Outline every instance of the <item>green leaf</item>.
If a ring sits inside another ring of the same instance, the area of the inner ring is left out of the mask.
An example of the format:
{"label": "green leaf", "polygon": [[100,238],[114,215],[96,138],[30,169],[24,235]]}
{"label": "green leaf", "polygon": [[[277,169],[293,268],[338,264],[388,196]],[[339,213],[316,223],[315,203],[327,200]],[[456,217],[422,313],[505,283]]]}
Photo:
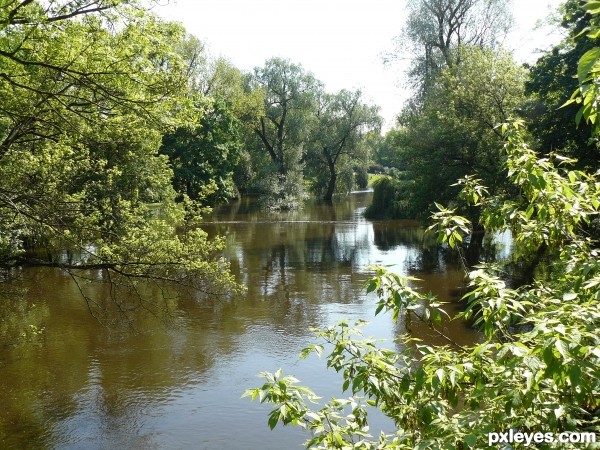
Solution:
{"label": "green leaf", "polygon": [[586,52],[579,60],[577,72],[579,83],[582,84],[584,83],[590,74],[600,57],[600,47],[594,47]]}
{"label": "green leaf", "polygon": [[581,369],[578,364],[573,364],[575,365],[572,365],[569,371],[569,378],[573,387],[576,387],[580,385],[581,375]]}
{"label": "green leaf", "polygon": [[273,430],[274,429],[278,422],[279,416],[279,410],[274,410],[270,415],[268,421],[268,425],[271,430]]}
{"label": "green leaf", "polygon": [[568,349],[563,341],[559,339],[558,338],[555,342],[555,346],[563,358],[567,358],[568,356]]}
{"label": "green leaf", "polygon": [[477,442],[477,436],[472,434],[471,434],[464,436],[464,443],[470,448],[474,448]]}
{"label": "green leaf", "polygon": [[589,1],[583,5],[583,7],[588,13],[593,14],[598,14],[600,11],[600,2],[596,1]]}

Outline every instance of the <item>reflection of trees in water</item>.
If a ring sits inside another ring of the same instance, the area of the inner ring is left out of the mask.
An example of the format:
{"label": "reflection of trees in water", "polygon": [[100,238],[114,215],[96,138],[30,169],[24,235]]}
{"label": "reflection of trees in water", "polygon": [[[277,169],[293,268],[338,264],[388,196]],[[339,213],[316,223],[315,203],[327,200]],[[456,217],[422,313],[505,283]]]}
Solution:
{"label": "reflection of trees in water", "polygon": [[[356,273],[359,266],[361,272],[371,250],[370,227],[356,212],[361,203],[368,202],[368,195],[349,196],[335,205],[316,204],[300,212],[275,214],[256,211],[244,218],[248,221],[209,225],[209,233],[219,232],[227,235],[228,248],[226,253],[235,274],[248,288],[243,300],[237,304],[237,314],[262,320],[272,327],[283,327],[290,332],[304,335],[309,327],[323,325],[322,306],[328,303],[356,303],[365,296],[361,285],[366,275]],[[226,211],[217,215],[218,220],[231,220]]]}
{"label": "reflection of trees in water", "polygon": [[[440,301],[448,303],[443,307],[451,318],[464,309],[464,303],[460,301],[466,290],[466,278],[457,252],[444,247],[438,244],[433,236],[425,233],[424,228],[415,223],[399,221],[373,222],[375,244],[381,251],[391,251],[399,247],[417,249],[417,251],[407,252],[404,264],[407,273],[420,280],[410,283],[421,292],[434,294]],[[479,335],[467,322],[444,320],[441,326],[441,331],[451,339],[460,344],[471,343],[478,339]],[[420,339],[430,345],[447,345],[448,341],[440,336],[426,325],[413,318],[410,325],[410,336]],[[399,336],[407,332],[406,325],[402,317],[399,322],[395,324],[395,334]],[[489,259],[495,256],[494,245],[489,245],[480,253]],[[396,351],[404,350],[405,344],[399,341],[396,345]]]}
{"label": "reflection of trees in water", "polygon": [[[389,251],[399,247],[404,247],[419,250],[409,253],[405,265],[408,272],[413,274],[424,272],[431,273],[436,272],[443,273],[461,266],[460,258],[457,252],[437,243],[433,234],[425,232],[425,228],[413,221],[373,221],[374,244],[379,250]],[[488,238],[471,243],[467,238],[466,243],[466,255],[471,263],[484,262],[494,262],[503,254],[506,243],[498,239]]]}
{"label": "reflection of trees in water", "polygon": [[454,260],[450,253],[444,251],[435,241],[432,235],[425,233],[425,228],[421,226],[418,222],[410,221],[373,221],[374,243],[378,249],[385,251],[389,251],[399,247],[404,247],[418,250],[407,254],[407,260],[404,262],[406,269],[409,273],[434,272],[443,272],[447,269],[448,265],[453,265],[459,260]]}
{"label": "reflection of trees in water", "polygon": [[409,221],[372,221],[374,237],[374,243],[377,248],[383,251],[387,251],[401,245],[408,247],[421,247],[424,241],[424,229],[417,222]]}
{"label": "reflection of trees in water", "polygon": [[[2,324],[22,320],[46,329],[39,337],[16,346],[0,347],[0,402],[3,406],[0,416],[0,448],[53,448],[67,445],[72,426],[80,433],[81,421],[90,422],[85,426],[117,431],[121,436],[135,436],[145,414],[170,395],[173,390],[208,371],[221,353],[225,354],[233,348],[230,342],[209,332],[198,332],[198,328],[212,320],[212,310],[204,309],[195,326],[190,326],[187,311],[184,318],[180,311],[170,313],[171,325],[167,328],[163,317],[138,313],[135,333],[129,328],[106,328],[92,317],[71,278],[63,272],[39,268],[26,270],[27,274],[22,283],[28,286],[28,294],[19,300],[21,307],[2,310]],[[103,298],[105,286],[90,282],[95,298]]]}

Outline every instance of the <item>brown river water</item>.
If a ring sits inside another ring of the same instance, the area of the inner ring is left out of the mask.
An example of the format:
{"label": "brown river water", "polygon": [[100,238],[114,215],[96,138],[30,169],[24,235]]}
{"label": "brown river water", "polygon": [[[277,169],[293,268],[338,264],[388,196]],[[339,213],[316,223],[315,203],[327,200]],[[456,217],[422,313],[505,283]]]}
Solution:
{"label": "brown river water", "polygon": [[[282,213],[261,212],[249,201],[238,202],[216,211],[204,228],[211,234],[226,236],[226,254],[239,281],[247,286],[247,292],[235,298],[181,299],[171,305],[168,321],[156,316],[140,317],[134,328],[102,325],[91,314],[70,276],[56,269],[27,269],[15,271],[16,279],[5,287],[13,293],[0,301],[0,449],[298,449],[308,436],[303,430],[283,427],[270,431],[267,425],[268,406],[240,397],[246,388],[261,385],[258,372],[281,369],[294,375],[326,399],[340,395],[341,376],[326,369],[324,360],[314,357],[298,362],[299,350],[316,340],[309,328],[327,326],[343,319],[364,319],[370,322],[364,334],[387,339],[386,347],[397,348],[392,339],[404,331],[402,324],[395,324],[389,315],[374,316],[377,298],[366,294],[361,284],[371,276],[370,265],[388,265],[394,270],[421,278],[420,286],[446,300],[455,300],[464,284],[462,271],[423,246],[423,229],[410,222],[370,222],[361,216],[372,194],[364,191],[338,198],[334,206],[310,205],[298,212]],[[446,332],[461,343],[473,342],[478,337],[464,322],[447,323]],[[370,427],[374,435],[394,429],[392,423],[375,413]],[[411,331],[431,344],[441,343],[416,323]],[[460,307],[453,303],[447,307],[454,312]]]}

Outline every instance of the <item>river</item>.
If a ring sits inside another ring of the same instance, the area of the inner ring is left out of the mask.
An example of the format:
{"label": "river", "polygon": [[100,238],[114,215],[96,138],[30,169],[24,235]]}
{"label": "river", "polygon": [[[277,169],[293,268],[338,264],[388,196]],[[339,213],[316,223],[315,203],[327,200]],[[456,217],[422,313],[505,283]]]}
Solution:
{"label": "river", "polygon": [[[440,255],[423,248],[423,230],[411,222],[369,222],[361,216],[372,194],[362,191],[337,199],[334,206],[311,204],[299,212],[279,213],[260,212],[251,201],[236,202],[215,212],[204,227],[211,235],[224,235],[227,244],[226,255],[238,280],[247,286],[247,292],[234,298],[222,297],[199,300],[189,297],[178,300],[167,319],[151,316],[141,319],[135,328],[103,325],[91,316],[85,302],[69,275],[54,269],[26,269],[14,272],[15,280],[0,288],[11,291],[0,299],[0,447],[4,449],[280,449],[300,448],[307,435],[301,430],[281,426],[270,432],[267,423],[268,406],[240,398],[245,388],[260,385],[259,371],[280,369],[295,376],[326,399],[339,395],[340,376],[325,369],[325,361],[316,357],[298,362],[299,350],[316,340],[309,328],[330,325],[341,319],[369,319],[365,334],[390,340],[405,330],[387,315],[374,316],[376,296],[365,294],[362,284],[371,274],[369,265],[382,264],[402,273],[420,277],[420,286],[446,300],[455,299],[463,285],[463,274]],[[457,321],[446,325],[446,332],[459,342],[472,342],[477,336],[468,326]],[[371,431],[378,434],[380,428],[390,432],[390,424],[385,418],[375,415]],[[423,328],[415,326],[413,333],[431,343],[440,343]],[[454,303],[448,307],[454,311],[458,306]]]}

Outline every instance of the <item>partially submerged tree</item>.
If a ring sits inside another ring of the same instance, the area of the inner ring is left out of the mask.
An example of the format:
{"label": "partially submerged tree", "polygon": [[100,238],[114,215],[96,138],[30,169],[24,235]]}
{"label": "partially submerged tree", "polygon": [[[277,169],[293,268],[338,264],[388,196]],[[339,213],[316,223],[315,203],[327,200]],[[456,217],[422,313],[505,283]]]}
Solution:
{"label": "partially submerged tree", "polygon": [[319,97],[318,108],[316,112],[316,120],[310,141],[307,159],[315,177],[317,185],[323,188],[322,197],[325,202],[332,203],[340,168],[345,164],[353,169],[353,160],[360,160],[360,151],[364,149],[363,140],[367,132],[379,128],[381,120],[378,114],[378,108],[364,104],[361,100],[361,92],[343,90],[335,94],[324,94]]}
{"label": "partially submerged tree", "polygon": [[280,58],[272,58],[266,62],[264,67],[255,69],[254,82],[265,91],[265,113],[255,125],[254,131],[259,140],[259,148],[268,155],[273,170],[266,177],[268,194],[278,207],[292,207],[297,204],[297,198],[303,196],[302,166],[304,162],[305,149],[304,145],[309,135],[316,98],[322,87],[320,83],[300,66]]}

